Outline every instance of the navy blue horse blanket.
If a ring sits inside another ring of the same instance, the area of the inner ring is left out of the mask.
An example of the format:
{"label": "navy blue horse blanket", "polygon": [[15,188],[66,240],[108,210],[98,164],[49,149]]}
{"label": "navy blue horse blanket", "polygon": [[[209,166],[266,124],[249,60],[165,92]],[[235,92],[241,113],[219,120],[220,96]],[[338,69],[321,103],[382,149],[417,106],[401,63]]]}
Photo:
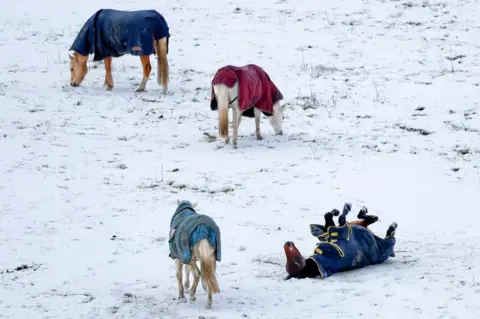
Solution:
{"label": "navy blue horse blanket", "polygon": [[169,249],[170,249],[169,257],[173,259],[179,258],[184,264],[188,264],[192,258],[190,249],[199,241],[206,238],[212,247],[216,247],[216,260],[221,261],[221,238],[220,229],[213,220],[213,219],[206,215],[199,214],[195,211],[190,202],[186,201],[182,201],[177,208],[171,220],[170,227]]}
{"label": "navy blue horse blanket", "polygon": [[393,237],[381,238],[377,236],[367,228],[357,225],[346,224],[340,227],[332,226],[328,228],[328,235],[317,244],[313,255],[309,257],[317,264],[321,278],[325,278],[335,273],[350,270],[361,268],[369,265],[373,265],[382,263],[390,257],[394,257],[394,247],[397,240]]}
{"label": "navy blue horse blanket", "polygon": [[119,57],[125,54],[138,55],[136,56],[150,55],[155,52],[153,39],[157,40],[167,37],[167,42],[170,36],[169,32],[169,28],[163,16],[154,10],[124,11],[109,9],[101,9],[91,16],[84,24],[72,45],[70,49],[83,55],[94,54],[94,61],[99,61],[109,57]]}

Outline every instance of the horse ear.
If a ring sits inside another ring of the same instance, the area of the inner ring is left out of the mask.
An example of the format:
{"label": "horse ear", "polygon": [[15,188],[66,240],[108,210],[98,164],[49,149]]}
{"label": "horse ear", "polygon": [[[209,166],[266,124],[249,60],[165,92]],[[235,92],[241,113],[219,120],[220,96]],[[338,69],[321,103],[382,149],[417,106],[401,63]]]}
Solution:
{"label": "horse ear", "polygon": [[74,58],[72,55],[68,54],[69,57],[72,61]]}
{"label": "horse ear", "polygon": [[197,207],[198,203],[193,203],[192,207],[195,208]]}
{"label": "horse ear", "polygon": [[178,206],[180,203],[180,201],[177,197],[177,201],[176,199],[177,203]]}

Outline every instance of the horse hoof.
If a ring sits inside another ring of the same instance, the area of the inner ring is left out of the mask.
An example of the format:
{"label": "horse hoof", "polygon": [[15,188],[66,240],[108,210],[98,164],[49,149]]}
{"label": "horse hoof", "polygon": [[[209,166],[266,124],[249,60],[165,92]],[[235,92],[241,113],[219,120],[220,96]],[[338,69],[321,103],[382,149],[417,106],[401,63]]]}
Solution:
{"label": "horse hoof", "polygon": [[365,217],[366,214],[367,216],[368,210],[364,205],[360,210],[357,216],[357,218],[361,219]]}
{"label": "horse hoof", "polygon": [[205,308],[205,309],[209,310],[213,310],[211,309],[213,308],[211,304],[207,304]]}
{"label": "horse hoof", "polygon": [[389,237],[394,237],[396,232],[396,230],[398,226],[396,222],[393,222],[389,227],[387,230],[387,232],[386,236]]}
{"label": "horse hoof", "polygon": [[338,209],[334,209],[330,212],[334,215],[332,216],[339,216],[340,214],[339,210]]}
{"label": "horse hoof", "polygon": [[145,89],[139,88],[135,91],[138,92],[145,92]]}
{"label": "horse hoof", "polygon": [[179,297],[177,303],[180,303],[178,304],[182,303],[186,303],[186,301],[187,301],[185,297]]}
{"label": "horse hoof", "polygon": [[363,206],[358,213],[358,216],[356,217],[361,218],[360,216],[364,216],[368,214],[368,208],[364,206]]}
{"label": "horse hoof", "polygon": [[256,138],[258,140],[263,140],[263,137],[261,135],[257,135]]}
{"label": "horse hoof", "polygon": [[238,148],[237,144],[233,144],[233,148],[236,149]]}
{"label": "horse hoof", "polygon": [[344,210],[350,211],[352,207],[352,204],[350,202],[346,202],[344,205]]}
{"label": "horse hoof", "polygon": [[196,301],[196,297],[192,296],[190,298],[190,303],[192,304]]}

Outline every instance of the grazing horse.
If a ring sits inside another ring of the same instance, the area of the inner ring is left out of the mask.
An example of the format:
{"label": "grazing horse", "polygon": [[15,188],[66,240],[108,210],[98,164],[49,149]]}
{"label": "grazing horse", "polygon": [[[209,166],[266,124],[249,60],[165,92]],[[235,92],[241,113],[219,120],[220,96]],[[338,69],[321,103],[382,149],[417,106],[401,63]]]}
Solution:
{"label": "grazing horse", "polygon": [[255,132],[257,140],[262,140],[263,138],[260,132],[260,122],[262,113],[267,116],[274,130],[275,134],[279,135],[283,134],[282,127],[283,115],[283,111],[279,101],[283,99],[283,95],[271,80],[268,74],[258,66],[253,64],[250,64],[240,67],[228,65],[218,69],[212,81],[211,100],[210,106],[212,111],[218,110],[218,117],[219,135],[225,139],[225,143],[229,143],[228,116],[228,109],[232,106],[233,120],[233,132],[232,143],[234,148],[237,148],[237,140],[238,130],[242,116],[251,118],[255,117],[255,122],[256,128]]}
{"label": "grazing horse", "polygon": [[[196,300],[195,293],[201,277],[202,285],[208,294],[207,309],[212,309],[212,293],[219,293],[220,291],[216,276],[216,261],[221,261],[221,243],[220,230],[211,217],[199,214],[195,210],[196,205],[186,200],[180,201],[177,198],[177,207],[174,214],[171,219],[169,245],[170,252],[169,257],[175,260],[176,268],[176,274],[179,293],[178,302],[186,302],[182,276],[182,264],[185,264],[186,276],[186,280],[185,285],[187,289],[189,285],[189,273],[193,272],[193,282],[190,291],[190,303]],[[199,269],[196,262],[199,258],[201,269]]]}
{"label": "grazing horse", "polygon": [[150,62],[150,55],[155,52],[157,56],[157,83],[163,87],[163,94],[167,90],[169,75],[167,56],[169,39],[169,28],[163,16],[155,10],[123,11],[108,9],[100,9],[87,20],[81,29],[70,49],[74,51],[74,56],[69,55],[70,59],[71,85],[75,87],[79,86],[87,74],[87,60],[89,54],[94,54],[94,61],[104,60],[106,72],[105,84],[109,92],[114,86],[111,69],[113,57],[119,57],[127,54],[139,56],[143,67],[143,78],[137,92],[144,92],[152,68]]}
{"label": "grazing horse", "polygon": [[325,215],[325,227],[311,227],[312,235],[318,238],[320,242],[317,245],[313,255],[307,258],[303,257],[296,247],[293,242],[289,241],[284,244],[284,249],[287,259],[286,266],[286,270],[288,274],[287,280],[291,278],[313,278],[319,276],[323,279],[339,272],[362,268],[371,265],[382,263],[390,257],[395,257],[394,249],[396,241],[395,236],[395,232],[398,225],[394,222],[388,227],[385,238],[381,238],[373,234],[367,227],[371,224],[378,220],[378,216],[367,215],[368,210],[364,207],[359,213],[357,217],[363,219],[359,221],[348,223],[346,221],[346,217],[351,208],[351,204],[346,202],[342,214],[339,218],[339,227],[335,226],[333,220],[333,216],[338,216],[339,212],[335,210]]}

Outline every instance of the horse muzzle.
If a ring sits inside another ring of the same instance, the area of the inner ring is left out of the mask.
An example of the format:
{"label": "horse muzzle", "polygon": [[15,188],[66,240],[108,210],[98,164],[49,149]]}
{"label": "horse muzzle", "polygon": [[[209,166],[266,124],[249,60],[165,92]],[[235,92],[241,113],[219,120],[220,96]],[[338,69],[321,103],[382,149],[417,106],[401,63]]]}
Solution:
{"label": "horse muzzle", "polygon": [[284,249],[287,256],[287,257],[297,255],[298,250],[296,249],[295,244],[291,241],[287,241],[284,245]]}

